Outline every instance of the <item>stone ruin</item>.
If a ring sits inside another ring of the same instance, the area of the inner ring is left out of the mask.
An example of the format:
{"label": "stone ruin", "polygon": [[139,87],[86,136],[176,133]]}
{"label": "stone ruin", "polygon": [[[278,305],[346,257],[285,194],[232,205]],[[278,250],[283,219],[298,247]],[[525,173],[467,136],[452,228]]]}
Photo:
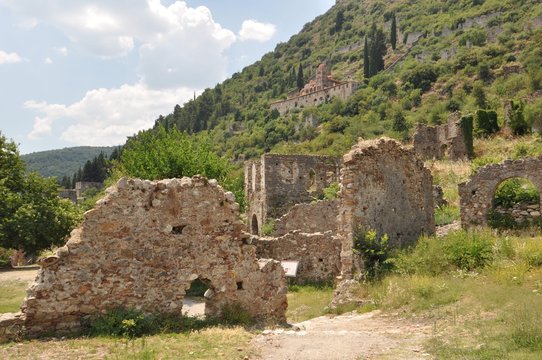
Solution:
{"label": "stone ruin", "polygon": [[[283,261],[299,260],[298,275],[294,282],[332,281],[342,273],[344,277],[350,277],[354,263],[352,252],[354,234],[362,228],[375,229],[381,235],[387,233],[393,246],[403,246],[411,244],[422,234],[433,234],[435,230],[433,200],[432,176],[412,150],[408,150],[392,139],[383,139],[376,141],[361,141],[342,159],[316,156],[264,155],[260,161],[247,162],[245,169],[245,184],[248,203],[247,215],[253,234],[261,234],[260,223],[275,219],[272,237],[254,237],[252,241],[257,247],[257,255]],[[341,189],[338,200],[309,202],[319,194],[324,187],[335,181],[340,181]]]}
{"label": "stone ruin", "polygon": [[249,244],[251,236],[243,232],[244,224],[240,221],[239,208],[232,193],[226,192],[215,181],[196,176],[192,178],[152,181],[121,179],[115,186],[108,189],[106,197],[99,201],[94,209],[87,212],[82,226],[73,231],[70,240],[53,255],[40,261],[41,268],[35,281],[30,285],[20,313],[3,316],[0,320],[0,336],[9,336],[19,332],[30,337],[44,332],[61,333],[80,329],[85,319],[116,307],[135,308],[147,313],[182,313],[184,294],[194,280],[199,279],[209,287],[205,295],[205,315],[219,315],[224,305],[238,303],[255,318],[269,322],[285,322],[287,287],[283,269],[278,261],[257,259],[255,246]]}
{"label": "stone ruin", "polygon": [[[463,227],[469,227],[479,225],[487,225],[488,214],[493,207],[493,202],[495,193],[498,186],[504,181],[511,178],[523,178],[531,181],[540,194],[542,190],[542,157],[540,158],[530,158],[518,160],[506,160],[499,164],[488,165],[479,169],[467,182],[459,184],[461,220]],[[528,213],[525,216],[532,216],[534,219],[540,217],[540,208],[542,204],[538,204],[537,208],[521,210],[519,216],[523,210]]]}
{"label": "stone ruin", "polygon": [[252,234],[261,235],[261,227],[270,219],[277,219],[286,214],[296,204],[310,203],[323,195],[323,189],[327,187],[332,183],[339,181],[340,158],[328,156],[298,155],[286,155],[266,154],[256,161],[249,161],[245,163],[245,193],[247,201],[247,213],[249,228]]}
{"label": "stone ruin", "polygon": [[446,124],[435,126],[429,126],[421,123],[417,123],[413,140],[413,145],[415,153],[423,160],[438,159],[446,158],[450,160],[465,160],[469,158],[469,152],[464,133],[460,125],[460,114],[456,112],[450,116]]}
{"label": "stone ruin", "polygon": [[342,265],[342,278],[351,278],[356,267],[352,250],[355,235],[359,230],[375,229],[378,235],[388,234],[390,246],[398,247],[413,244],[421,234],[433,234],[435,230],[432,177],[430,172],[412,150],[408,150],[395,140],[383,138],[378,140],[358,142],[343,158],[343,166],[341,170],[341,189],[339,197],[338,234],[342,243],[341,259]]}

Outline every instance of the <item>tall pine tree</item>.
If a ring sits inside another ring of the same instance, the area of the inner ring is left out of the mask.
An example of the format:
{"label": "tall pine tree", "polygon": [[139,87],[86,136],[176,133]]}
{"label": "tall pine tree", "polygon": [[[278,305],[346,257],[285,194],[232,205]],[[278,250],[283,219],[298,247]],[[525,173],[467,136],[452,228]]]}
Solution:
{"label": "tall pine tree", "polygon": [[297,77],[297,86],[298,90],[301,90],[304,86],[304,81],[303,68],[301,63],[299,66]]}
{"label": "tall pine tree", "polygon": [[365,78],[369,78],[370,76],[370,66],[369,61],[370,63],[369,54],[368,39],[366,34],[365,38],[363,55],[364,61],[364,76]]}
{"label": "tall pine tree", "polygon": [[396,17],[394,12],[392,15],[390,33],[390,41],[392,49],[394,50],[396,49],[397,37],[397,32]]}
{"label": "tall pine tree", "polygon": [[377,28],[375,23],[373,23],[369,35],[370,40],[369,49],[369,74],[371,77],[375,75],[380,71],[384,70],[384,57],[386,53],[386,38],[384,33],[381,28]]}

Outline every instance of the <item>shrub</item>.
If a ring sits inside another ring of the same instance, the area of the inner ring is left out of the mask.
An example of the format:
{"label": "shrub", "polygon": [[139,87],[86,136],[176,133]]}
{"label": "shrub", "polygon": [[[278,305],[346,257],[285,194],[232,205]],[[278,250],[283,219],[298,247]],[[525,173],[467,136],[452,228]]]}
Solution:
{"label": "shrub", "polygon": [[446,257],[450,263],[459,269],[469,271],[477,268],[481,268],[490,263],[493,257],[492,245],[493,241],[489,236],[484,233],[467,232],[463,231],[457,231],[459,232],[454,232],[445,237],[444,250]]}
{"label": "shrub", "polygon": [[332,182],[329,186],[323,189],[323,198],[326,200],[332,200],[337,198],[338,197],[338,193],[340,189],[340,186],[338,182]]}
{"label": "shrub", "polygon": [[402,76],[404,82],[409,83],[415,88],[420,89],[423,93],[429,90],[438,77],[438,72],[435,66],[428,64],[421,64],[407,72]]}
{"label": "shrub", "polygon": [[475,132],[477,137],[485,137],[495,133],[500,130],[497,119],[497,113],[492,110],[486,110],[480,109],[476,111],[476,128]]}
{"label": "shrub", "polygon": [[221,314],[219,318],[220,323],[231,326],[236,325],[247,325],[251,323],[252,319],[251,315],[238,303],[231,303],[224,305],[221,309]]}
{"label": "shrub", "polygon": [[387,233],[379,237],[376,230],[370,230],[358,229],[354,237],[354,251],[360,255],[362,259],[365,273],[363,275],[368,279],[375,279],[380,277],[389,271],[392,266],[391,262],[387,261],[390,254],[390,252]]}
{"label": "shrub", "polygon": [[450,224],[459,219],[460,211],[459,213],[459,208],[452,206],[443,206],[435,209],[435,222],[437,226],[440,226]]}
{"label": "shrub", "polygon": [[15,250],[7,249],[0,247],[0,269],[4,268],[8,268],[11,267],[11,257],[14,251]]}
{"label": "shrub", "polygon": [[261,233],[266,236],[271,236],[273,233],[275,229],[275,220],[273,219],[268,219],[262,226]]}
{"label": "shrub", "polygon": [[522,101],[510,101],[510,108],[511,110],[509,116],[509,125],[514,135],[523,135],[527,134],[531,132],[531,128],[527,122],[524,115],[524,105]]}
{"label": "shrub", "polygon": [[536,188],[528,180],[517,178],[513,178],[504,181],[499,185],[495,193],[494,204],[496,206],[510,207],[515,204],[523,202],[526,203],[536,204],[540,202],[540,196]]}
{"label": "shrub", "polygon": [[532,104],[527,106],[525,110],[526,115],[526,119],[529,125],[536,131],[542,135],[542,98],[536,102]]}

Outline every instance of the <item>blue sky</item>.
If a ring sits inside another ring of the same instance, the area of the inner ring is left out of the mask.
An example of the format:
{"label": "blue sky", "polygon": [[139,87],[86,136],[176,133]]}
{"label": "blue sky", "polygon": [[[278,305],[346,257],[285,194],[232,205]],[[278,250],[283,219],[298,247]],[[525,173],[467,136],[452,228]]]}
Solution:
{"label": "blue sky", "polygon": [[122,144],[126,138],[139,130],[151,127],[158,115],[170,113],[176,103],[180,104],[206,88],[212,86],[257,60],[264,54],[299,31],[305,23],[322,14],[334,4],[335,0],[186,0],[87,0],[0,0],[0,132],[17,143],[22,153],[82,145],[100,146]]}

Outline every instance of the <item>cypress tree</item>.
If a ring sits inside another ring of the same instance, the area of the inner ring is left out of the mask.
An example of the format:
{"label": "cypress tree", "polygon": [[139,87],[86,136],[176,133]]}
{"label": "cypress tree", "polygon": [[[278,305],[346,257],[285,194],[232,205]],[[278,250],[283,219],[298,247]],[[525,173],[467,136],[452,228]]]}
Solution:
{"label": "cypress tree", "polygon": [[301,90],[304,86],[304,78],[302,64],[300,64],[299,67],[297,77],[297,86],[298,90]]}
{"label": "cypress tree", "polygon": [[365,78],[369,78],[370,77],[370,73],[369,72],[370,66],[369,62],[370,62],[369,56],[368,39],[366,34],[365,38],[364,49],[363,53],[364,65],[364,76]]}
{"label": "cypress tree", "polygon": [[377,28],[375,23],[373,23],[370,33],[369,58],[369,72],[370,76],[374,76],[380,71],[384,69],[384,56],[386,53],[386,39],[384,34],[382,30]]}
{"label": "cypress tree", "polygon": [[392,16],[390,34],[390,40],[393,51],[394,50],[396,49],[397,37],[396,18],[395,13],[393,13]]}

